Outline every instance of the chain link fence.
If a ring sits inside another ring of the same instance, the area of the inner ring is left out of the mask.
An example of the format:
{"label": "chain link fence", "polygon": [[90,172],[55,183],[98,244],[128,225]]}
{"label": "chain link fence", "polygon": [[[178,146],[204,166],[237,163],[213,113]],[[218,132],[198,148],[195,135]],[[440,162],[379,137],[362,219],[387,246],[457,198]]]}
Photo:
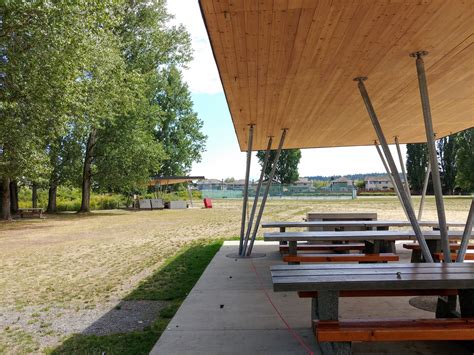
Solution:
{"label": "chain link fence", "polygon": [[[317,188],[313,186],[288,185],[284,184],[273,183],[270,188],[268,198],[273,199],[356,199],[356,190],[352,186],[344,187],[339,186],[329,187],[323,187]],[[243,198],[244,184],[229,184],[223,183],[221,184],[208,184],[200,189],[203,198],[223,199],[227,198],[232,199],[238,199]],[[256,193],[257,184],[253,183],[249,185],[249,196],[254,197]],[[260,195],[263,195],[266,186],[264,183],[260,191]]]}

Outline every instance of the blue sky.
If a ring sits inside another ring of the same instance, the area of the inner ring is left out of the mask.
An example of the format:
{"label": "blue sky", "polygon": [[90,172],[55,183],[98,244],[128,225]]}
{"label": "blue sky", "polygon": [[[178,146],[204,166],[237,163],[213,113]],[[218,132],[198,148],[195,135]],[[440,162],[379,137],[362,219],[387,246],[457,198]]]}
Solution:
{"label": "blue sky", "polygon": [[[194,59],[190,64],[188,69],[184,70],[184,78],[189,85],[196,110],[199,116],[204,122],[204,132],[208,137],[207,146],[201,162],[193,164],[192,175],[203,175],[207,178],[216,178],[220,179],[228,177],[243,178],[245,173],[245,164],[246,154],[240,152],[232,122],[218,74],[197,0],[168,0],[168,10],[175,15],[174,23],[183,24],[191,35],[194,54]],[[302,150],[302,157],[299,167],[300,176],[323,175],[341,175],[355,173],[384,172],[383,166],[374,147],[347,147],[343,148],[326,148]],[[254,156],[252,161],[251,178],[259,178],[259,166]],[[402,154],[405,155],[406,147],[402,145]],[[396,158],[396,151],[392,146],[392,153]]]}

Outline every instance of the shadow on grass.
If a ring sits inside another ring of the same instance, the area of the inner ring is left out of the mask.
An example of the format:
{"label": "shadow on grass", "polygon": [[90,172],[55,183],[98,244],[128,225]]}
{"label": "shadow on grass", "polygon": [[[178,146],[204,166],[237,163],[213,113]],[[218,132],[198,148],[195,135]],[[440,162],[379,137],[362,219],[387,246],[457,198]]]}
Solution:
{"label": "shadow on grass", "polygon": [[[167,325],[178,309],[222,244],[221,240],[195,242],[184,248],[176,255],[167,260],[156,272],[139,284],[137,288],[127,295],[121,303],[83,331],[83,334],[76,334],[67,339],[59,347],[46,351],[51,354],[148,354],[165,329]],[[160,309],[156,317],[142,330],[104,335],[89,335],[92,329],[102,329],[106,324],[116,328],[117,315],[123,304],[132,303],[135,301],[139,302],[150,301],[167,301],[165,307]]]}

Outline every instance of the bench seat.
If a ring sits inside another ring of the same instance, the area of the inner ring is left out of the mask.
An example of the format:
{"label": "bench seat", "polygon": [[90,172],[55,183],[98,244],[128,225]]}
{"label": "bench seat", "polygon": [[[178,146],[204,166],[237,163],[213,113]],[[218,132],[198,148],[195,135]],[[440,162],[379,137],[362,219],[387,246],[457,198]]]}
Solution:
{"label": "bench seat", "polygon": [[345,342],[360,341],[364,342],[381,341],[416,341],[439,340],[474,340],[474,318],[449,318],[447,319],[429,319],[407,320],[363,320],[325,321],[318,320],[314,321],[315,334],[319,342]]}
{"label": "bench seat", "polygon": [[[365,248],[365,244],[361,243],[350,243],[346,244],[297,244],[297,251],[341,251],[362,250]],[[289,245],[280,245],[280,251],[283,255],[289,253]]]}
{"label": "bench seat", "polygon": [[[404,249],[413,250],[421,250],[421,248],[419,244],[417,243],[407,243],[402,245]],[[460,246],[460,244],[450,244],[450,248],[452,251],[457,250],[459,250]],[[474,244],[469,244],[467,248],[470,249],[474,249]]]}
{"label": "bench seat", "polygon": [[334,263],[343,262],[379,262],[398,261],[399,257],[395,254],[391,253],[369,254],[365,254],[359,253],[361,254],[310,254],[288,255],[283,255],[283,261],[288,262],[309,262],[313,263],[322,262],[336,262]]}
{"label": "bench seat", "polygon": [[[454,296],[458,295],[458,290],[452,289],[445,289],[447,290],[439,289],[440,290],[432,289],[408,289],[398,290],[343,290],[339,292],[339,297],[392,297],[415,296]],[[301,298],[313,298],[318,297],[318,291],[299,291],[297,295]]]}
{"label": "bench seat", "polygon": [[43,218],[43,209],[41,208],[19,208],[18,211],[18,213],[22,219],[23,218],[26,216],[38,216],[39,218]]}
{"label": "bench seat", "polygon": [[[435,253],[434,252],[433,257],[435,261],[440,261],[444,260],[444,254],[440,252],[439,253]],[[466,253],[464,257],[464,260],[474,260],[474,253]],[[457,257],[457,253],[451,253],[451,260],[454,261],[455,261]]]}

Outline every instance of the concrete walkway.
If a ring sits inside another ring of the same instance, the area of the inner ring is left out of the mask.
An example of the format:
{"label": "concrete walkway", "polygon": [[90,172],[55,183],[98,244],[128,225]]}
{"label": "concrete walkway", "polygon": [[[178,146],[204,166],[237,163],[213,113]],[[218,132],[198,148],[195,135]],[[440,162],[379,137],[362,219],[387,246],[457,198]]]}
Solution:
{"label": "concrete walkway", "polygon": [[[299,299],[295,293],[273,293],[269,267],[282,262],[276,244],[256,242],[254,253],[265,253],[266,257],[249,259],[236,259],[225,256],[238,250],[238,242],[226,242],[209,265],[200,279],[182,305],[153,349],[151,354],[314,354],[321,353],[310,328],[310,299]],[[340,308],[341,318],[415,318],[434,318],[434,313],[417,309],[408,304],[409,297],[381,297],[379,298],[344,298],[340,300]],[[386,343],[358,343],[353,345],[354,354],[473,354],[460,343],[448,342],[414,342]],[[409,254],[397,246],[403,261],[409,260]],[[396,314],[389,314],[390,310],[396,310]]]}

